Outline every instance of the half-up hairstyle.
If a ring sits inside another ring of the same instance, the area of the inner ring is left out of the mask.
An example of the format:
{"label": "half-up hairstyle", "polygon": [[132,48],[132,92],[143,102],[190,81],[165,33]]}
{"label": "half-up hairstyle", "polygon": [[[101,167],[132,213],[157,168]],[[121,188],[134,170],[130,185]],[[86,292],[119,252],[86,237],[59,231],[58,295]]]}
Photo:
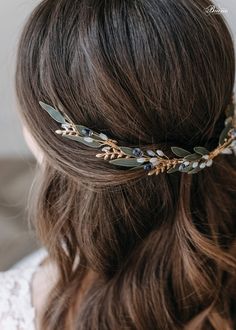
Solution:
{"label": "half-up hairstyle", "polygon": [[[95,157],[97,150],[59,136],[54,133],[59,127],[38,104],[42,101],[64,111],[75,122],[106,134],[124,146],[162,149],[168,156],[172,145],[192,151],[194,146],[200,145],[212,150],[217,146],[219,134],[224,126],[225,110],[232,97],[235,73],[235,62],[233,41],[226,23],[220,14],[207,15],[204,9],[212,3],[208,0],[110,0],[44,0],[38,5],[29,18],[22,34],[17,57],[16,87],[22,120],[43,152],[44,158],[32,198],[30,215],[40,240],[47,247],[50,257],[57,263],[60,273],[58,282],[51,292],[41,322],[41,330],[75,330],[173,330],[184,329],[223,330],[236,329],[236,253],[235,249],[236,227],[236,164],[234,155],[220,155],[211,167],[192,175],[178,172],[170,174],[165,173],[149,177],[142,170],[130,171],[116,167]],[[86,289],[82,286],[89,271],[93,271],[94,277]]]}

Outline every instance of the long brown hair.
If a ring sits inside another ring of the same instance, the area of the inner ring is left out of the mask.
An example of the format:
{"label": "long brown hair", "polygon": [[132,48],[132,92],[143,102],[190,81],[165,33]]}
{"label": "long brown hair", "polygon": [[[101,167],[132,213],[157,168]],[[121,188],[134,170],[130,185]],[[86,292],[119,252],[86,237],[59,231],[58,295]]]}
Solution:
{"label": "long brown hair", "polygon": [[[23,121],[44,153],[44,165],[41,170],[32,202],[31,216],[35,224],[38,236],[59,268],[60,277],[47,302],[41,326],[43,330],[75,329],[84,330],[112,330],[125,329],[146,330],[182,329],[188,325],[190,329],[236,329],[236,298],[235,294],[236,264],[235,251],[236,225],[236,164],[233,155],[219,155],[211,167],[192,175],[180,172],[150,176],[143,170],[127,171],[95,157],[97,150],[59,136],[53,132],[60,127],[41,108],[38,102],[43,101],[63,110],[77,123],[108,134],[122,145],[163,149],[171,158],[170,146],[179,146],[191,151],[194,146],[201,145],[211,150],[217,146],[219,134],[224,126],[224,111],[232,96],[235,72],[234,48],[228,26],[220,14],[207,15],[204,9],[212,3],[208,0],[130,0],[103,1],[93,0],[43,0],[34,11],[25,26],[20,42],[17,61],[16,88]],[[71,315],[89,270],[96,274],[96,278],[84,292],[78,308]],[[79,255],[79,264],[75,263]]]}

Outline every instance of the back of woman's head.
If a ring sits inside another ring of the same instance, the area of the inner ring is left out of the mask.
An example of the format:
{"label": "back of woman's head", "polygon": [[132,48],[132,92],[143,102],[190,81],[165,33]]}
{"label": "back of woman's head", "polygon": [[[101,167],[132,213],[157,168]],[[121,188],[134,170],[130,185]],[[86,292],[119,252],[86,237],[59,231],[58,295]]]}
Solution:
{"label": "back of woman's head", "polygon": [[[235,72],[233,43],[227,27],[221,15],[207,15],[204,9],[211,4],[209,0],[134,0],[130,1],[120,0],[105,1],[91,0],[45,0],[37,7],[29,19],[23,32],[19,47],[16,77],[16,85],[23,121],[44,153],[44,166],[37,185],[38,192],[32,207],[38,235],[60,267],[60,278],[55,289],[51,293],[42,323],[42,329],[69,329],[68,316],[78,297],[83,279],[91,268],[98,276],[85,294],[73,316],[72,329],[95,330],[137,329],[144,330],[182,329],[188,324],[191,329],[232,329],[236,327],[235,312],[236,303],[234,293],[236,262],[232,249],[236,234],[234,225],[236,188],[235,159],[230,155],[219,155],[211,167],[193,175],[178,172],[148,176],[144,170],[127,171],[95,157],[97,150],[59,136],[53,132],[59,127],[41,108],[38,102],[43,101],[61,109],[77,123],[104,133],[118,141],[119,145],[146,148],[153,145],[171,155],[170,146],[178,146],[191,151],[194,146],[201,145],[213,150],[217,146],[219,134],[224,126],[224,111],[232,96]],[[75,266],[76,255],[81,262]]]}

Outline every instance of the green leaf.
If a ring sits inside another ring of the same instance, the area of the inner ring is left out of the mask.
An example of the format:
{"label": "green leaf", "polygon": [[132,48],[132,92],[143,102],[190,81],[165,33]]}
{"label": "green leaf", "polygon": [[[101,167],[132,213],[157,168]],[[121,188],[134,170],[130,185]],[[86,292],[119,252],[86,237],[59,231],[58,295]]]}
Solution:
{"label": "green leaf", "polygon": [[62,124],[65,124],[66,122],[64,118],[61,113],[57,110],[55,109],[51,106],[40,101],[39,103],[42,108],[47,111],[48,114],[56,121]]}
{"label": "green leaf", "polygon": [[180,157],[184,157],[190,154],[190,152],[182,148],[176,147],[171,147],[172,152],[176,155]]}
{"label": "green leaf", "polygon": [[182,170],[181,171],[181,172],[185,172],[185,173],[189,172],[192,168],[192,164],[191,164],[187,166]]}
{"label": "green leaf", "polygon": [[134,167],[128,169],[130,170],[134,170],[142,168],[143,170],[143,165],[138,165],[140,166],[136,166]]}
{"label": "green leaf", "polygon": [[169,173],[173,173],[179,171],[179,165],[175,165],[177,166],[171,168],[166,172]]}
{"label": "green leaf", "polygon": [[80,142],[85,145],[88,146],[92,147],[93,148],[99,148],[101,145],[101,143],[95,140],[92,142],[88,142],[84,140],[84,137],[77,136],[73,135],[64,135],[62,136],[72,140],[79,142]]}
{"label": "green leaf", "polygon": [[195,168],[194,168],[186,173],[191,174],[197,173],[203,169],[198,167],[197,167]]}
{"label": "green leaf", "polygon": [[117,159],[111,160],[108,162],[114,165],[129,167],[135,167],[140,166],[140,162],[139,164],[135,158],[126,158],[128,159],[122,158],[124,159],[121,158]]}
{"label": "green leaf", "polygon": [[121,150],[126,154],[130,156],[134,156],[133,153],[133,149],[128,147],[120,147]]}
{"label": "green leaf", "polygon": [[82,132],[83,129],[89,129],[89,128],[82,125],[75,125],[77,130],[78,130],[80,134],[84,135]]}
{"label": "green leaf", "polygon": [[197,160],[201,158],[201,155],[199,154],[193,153],[195,154],[191,154],[183,158],[186,160],[191,160],[189,161],[196,160]]}
{"label": "green leaf", "polygon": [[222,131],[219,138],[219,144],[221,145],[225,142],[224,139],[228,137],[228,133],[229,131],[232,127],[231,123],[227,124],[226,126]]}
{"label": "green leaf", "polygon": [[210,153],[205,147],[197,146],[199,147],[195,147],[194,150],[195,152],[201,155],[206,155]]}

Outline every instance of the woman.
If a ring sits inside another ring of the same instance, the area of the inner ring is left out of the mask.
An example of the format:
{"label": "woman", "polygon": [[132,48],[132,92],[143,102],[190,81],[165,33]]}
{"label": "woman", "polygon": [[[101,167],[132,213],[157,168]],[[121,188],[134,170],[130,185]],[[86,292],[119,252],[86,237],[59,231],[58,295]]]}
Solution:
{"label": "woman", "polygon": [[[236,203],[235,123],[232,101],[235,71],[234,47],[229,30],[221,15],[207,14],[205,9],[213,3],[207,0],[159,0],[106,1],[86,0],[45,0],[37,6],[25,26],[20,42],[17,61],[16,87],[23,124],[27,139],[33,141],[41,166],[31,204],[31,217],[34,221],[38,236],[49,256],[40,257],[30,278],[32,301],[31,306],[36,313],[27,327],[22,323],[13,329],[28,329],[36,327],[43,330],[74,329],[84,330],[127,329],[149,330],[180,329],[213,329],[217,330],[236,329],[236,303],[235,284],[236,274],[235,227]],[[18,314],[18,321],[24,319],[27,309]],[[13,302],[11,311],[19,311],[19,306]],[[12,295],[5,297],[12,302]]]}

